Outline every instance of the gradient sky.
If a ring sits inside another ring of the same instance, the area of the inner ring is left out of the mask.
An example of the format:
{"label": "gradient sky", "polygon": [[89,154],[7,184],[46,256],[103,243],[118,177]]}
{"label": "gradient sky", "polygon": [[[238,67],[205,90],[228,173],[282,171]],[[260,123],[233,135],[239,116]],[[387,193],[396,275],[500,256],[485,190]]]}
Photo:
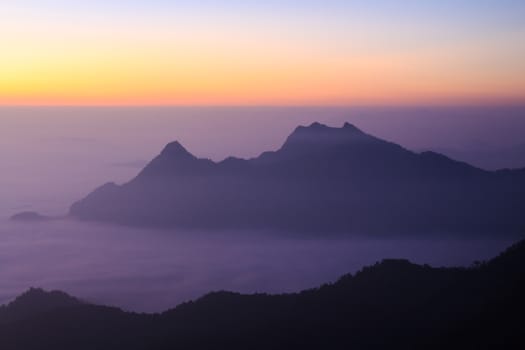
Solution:
{"label": "gradient sky", "polygon": [[434,104],[525,103],[525,1],[521,0],[419,0],[389,1],[385,0],[341,1],[334,0],[196,1],[139,0],[113,1],[20,0],[0,2],[0,105],[155,105],[159,104],[212,105],[270,105]]}

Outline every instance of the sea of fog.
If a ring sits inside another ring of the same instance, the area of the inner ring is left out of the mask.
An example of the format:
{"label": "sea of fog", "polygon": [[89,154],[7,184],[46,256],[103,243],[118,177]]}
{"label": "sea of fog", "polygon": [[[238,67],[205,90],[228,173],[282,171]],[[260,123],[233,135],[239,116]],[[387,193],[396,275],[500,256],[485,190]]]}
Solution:
{"label": "sea of fog", "polygon": [[302,239],[271,232],[222,232],[141,230],[70,222],[53,222],[33,224],[16,224],[4,222],[0,224],[0,305],[32,286],[62,290],[91,302],[116,306],[135,311],[161,311],[213,291],[226,290],[249,293],[256,292],[280,293],[297,291],[334,281],[343,274],[355,271],[384,258],[408,258],[414,262],[440,266],[470,265],[474,261],[492,257],[511,243],[507,240],[415,239]]}
{"label": "sea of fog", "polygon": [[408,258],[415,262],[437,266],[468,265],[473,261],[490,258],[512,243],[507,239],[425,239],[305,238],[274,232],[219,232],[142,230],[65,221],[38,223],[14,223],[7,220],[14,213],[30,210],[50,215],[64,215],[71,203],[107,181],[123,182],[131,178],[170,141],[178,140],[197,156],[219,160],[228,156],[253,157],[264,151],[277,149],[297,125],[319,121],[336,127],[348,121],[368,132],[414,150],[435,149],[486,168],[525,166],[525,152],[520,151],[525,133],[525,108],[515,107],[398,107],[394,108],[250,107],[107,108],[51,107],[0,107],[0,304],[5,303],[31,286],[63,290],[91,302],[113,305],[136,311],[160,311],[213,290],[229,290],[241,292],[288,292],[316,286],[384,258]]}

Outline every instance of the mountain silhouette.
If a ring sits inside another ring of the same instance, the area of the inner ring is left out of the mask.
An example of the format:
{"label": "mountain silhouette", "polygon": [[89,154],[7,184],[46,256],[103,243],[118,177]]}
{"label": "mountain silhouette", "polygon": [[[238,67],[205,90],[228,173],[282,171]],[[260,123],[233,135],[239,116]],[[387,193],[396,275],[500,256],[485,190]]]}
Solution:
{"label": "mountain silhouette", "polygon": [[83,302],[64,293],[59,291],[45,292],[44,290],[37,288],[32,288],[18,297],[7,305],[0,306],[0,324],[25,319],[60,308],[64,308],[83,304]]}
{"label": "mountain silhouette", "polygon": [[38,214],[40,213],[29,211],[25,211],[27,212],[23,212],[13,215],[10,219],[14,221],[25,222],[32,222],[47,221],[52,219],[52,218],[45,216]]}
{"label": "mountain silhouette", "polygon": [[334,233],[408,234],[441,233],[486,234],[497,232],[504,234],[520,234],[525,228],[525,170],[486,171],[433,152],[415,153],[400,146],[365,133],[349,123],[340,128],[314,123],[309,126],[298,126],[277,151],[266,152],[253,159],[226,158],[222,163],[195,157],[178,142],[171,143],[132,180],[124,185],[106,184],[71,206],[70,215],[81,220],[103,221],[133,226],[209,228],[251,228],[278,229],[327,234]]}
{"label": "mountain silhouette", "polygon": [[[386,349],[441,349],[490,348],[521,349],[525,345],[523,340],[525,303],[523,297],[525,290],[525,241],[521,241],[490,261],[476,264],[469,268],[436,268],[425,265],[416,265],[406,260],[388,259],[365,268],[353,275],[347,274],[334,283],[297,293],[276,295],[260,294],[245,295],[231,292],[216,292],[159,314],[136,314],[109,307],[80,303],[67,296],[33,290],[6,307],[12,310],[11,318],[0,326],[0,343],[3,349],[128,349],[254,349]],[[17,314],[17,310],[29,310],[35,306],[56,304],[56,300],[63,300],[46,312]]]}

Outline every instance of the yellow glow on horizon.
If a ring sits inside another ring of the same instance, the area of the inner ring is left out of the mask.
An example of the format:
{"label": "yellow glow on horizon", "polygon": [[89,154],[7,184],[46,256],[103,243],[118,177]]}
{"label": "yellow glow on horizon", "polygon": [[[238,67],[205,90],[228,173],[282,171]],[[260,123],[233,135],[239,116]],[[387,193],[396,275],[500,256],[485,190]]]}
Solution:
{"label": "yellow glow on horizon", "polygon": [[525,102],[525,64],[519,60],[525,57],[524,48],[517,46],[507,65],[500,64],[501,49],[480,41],[467,47],[455,44],[447,47],[413,49],[408,51],[354,49],[351,45],[311,46],[312,38],[279,39],[279,32],[260,33],[254,30],[246,33],[196,31],[188,35],[180,30],[160,26],[138,31],[103,27],[90,30],[68,30],[68,26],[28,28],[16,23],[0,23],[0,30],[11,33],[0,39],[5,48],[0,56],[0,105],[292,105],[296,104],[315,105],[457,103],[502,103]]}

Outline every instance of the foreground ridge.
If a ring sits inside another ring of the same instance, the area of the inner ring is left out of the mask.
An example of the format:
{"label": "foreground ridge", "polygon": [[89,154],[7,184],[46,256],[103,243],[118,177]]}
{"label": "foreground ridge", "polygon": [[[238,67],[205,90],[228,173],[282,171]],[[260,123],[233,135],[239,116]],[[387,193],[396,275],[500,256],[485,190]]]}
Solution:
{"label": "foreground ridge", "polygon": [[[439,349],[490,348],[522,348],[524,325],[521,321],[525,306],[522,295],[525,291],[525,241],[521,241],[494,259],[468,268],[437,268],[413,264],[406,260],[389,259],[363,269],[354,275],[346,275],[334,283],[298,293],[277,295],[257,294],[249,295],[227,292],[211,293],[193,302],[185,303],[161,314],[142,314],[128,313],[118,309],[83,303],[60,292],[49,292],[33,289],[6,306],[0,307],[0,341],[3,349],[169,349],[178,347],[196,349],[222,348],[235,349],[252,349],[387,348],[401,349],[422,347]],[[26,309],[35,308],[35,312],[26,312],[17,316],[17,310]],[[50,305],[50,300],[54,302],[54,307],[42,308],[41,305]]]}

